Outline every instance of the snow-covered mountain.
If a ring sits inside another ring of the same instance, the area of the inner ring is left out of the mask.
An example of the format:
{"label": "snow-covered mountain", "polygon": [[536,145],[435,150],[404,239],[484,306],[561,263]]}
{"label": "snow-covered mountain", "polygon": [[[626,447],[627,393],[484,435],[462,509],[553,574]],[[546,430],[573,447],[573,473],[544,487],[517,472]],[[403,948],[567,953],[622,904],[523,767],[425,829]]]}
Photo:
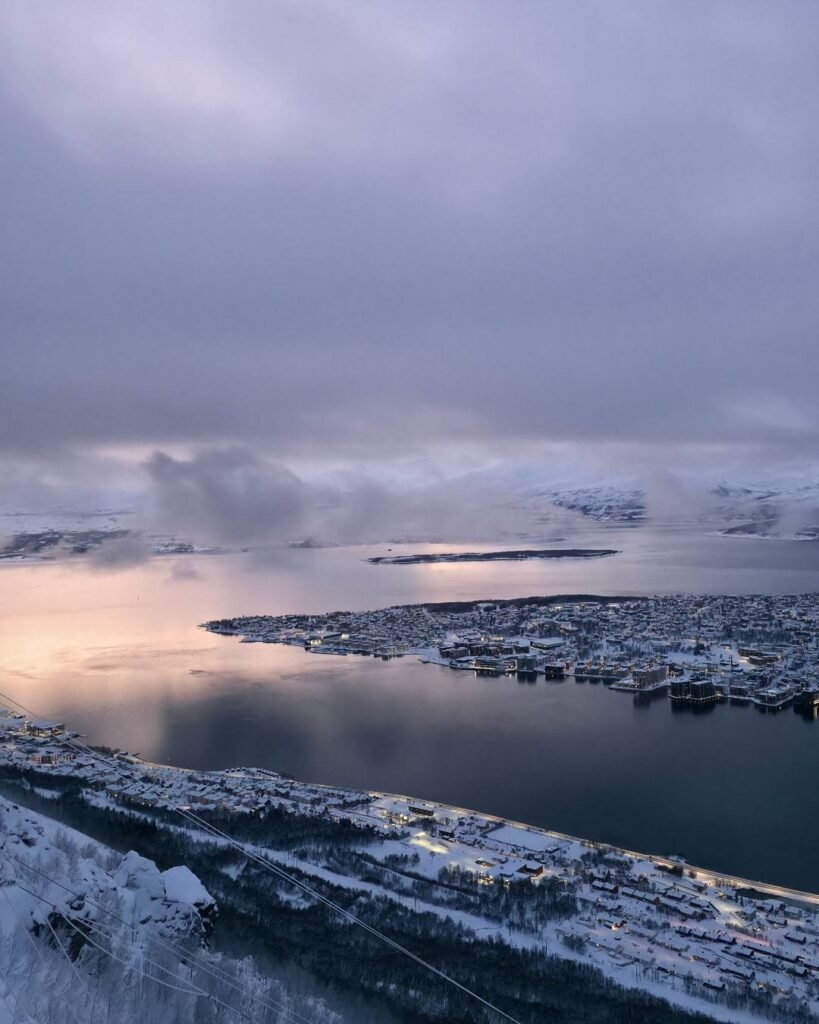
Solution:
{"label": "snow-covered mountain", "polygon": [[645,492],[640,488],[626,484],[618,485],[605,483],[598,485],[561,488],[545,492],[544,496],[555,506],[579,513],[588,518],[601,522],[640,523],[646,518]]}
{"label": "snow-covered mountain", "polygon": [[803,473],[755,480],[714,478],[689,472],[677,474],[671,471],[619,476],[567,475],[560,480],[544,478],[534,467],[518,466],[501,476],[505,489],[529,503],[542,501],[544,516],[550,509],[562,509],[601,523],[639,524],[653,520],[682,519],[715,527],[725,533],[810,539],[819,537],[819,473],[806,468]]}
{"label": "snow-covered mountain", "polygon": [[743,484],[720,483],[711,490],[716,503],[716,514],[726,523],[722,531],[727,535],[742,535],[805,539],[819,539],[819,481],[772,481]]}

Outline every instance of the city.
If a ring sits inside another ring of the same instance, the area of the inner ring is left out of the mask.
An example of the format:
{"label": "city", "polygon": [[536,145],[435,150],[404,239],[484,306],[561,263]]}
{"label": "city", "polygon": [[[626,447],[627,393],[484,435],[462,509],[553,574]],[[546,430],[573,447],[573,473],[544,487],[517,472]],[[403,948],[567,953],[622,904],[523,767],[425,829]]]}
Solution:
{"label": "city", "polygon": [[203,627],[218,634],[241,636],[243,642],[281,643],[302,646],[311,653],[389,658],[415,655],[424,662],[487,675],[516,674],[520,677],[600,682],[637,696],[666,691],[673,704],[703,709],[722,699],[774,711],[789,706],[815,719],[819,705],[819,598],[815,595],[783,596],[732,596],[681,595],[640,599],[561,597],[402,606],[367,612],[339,612],[321,615],[252,616],[208,621]]}

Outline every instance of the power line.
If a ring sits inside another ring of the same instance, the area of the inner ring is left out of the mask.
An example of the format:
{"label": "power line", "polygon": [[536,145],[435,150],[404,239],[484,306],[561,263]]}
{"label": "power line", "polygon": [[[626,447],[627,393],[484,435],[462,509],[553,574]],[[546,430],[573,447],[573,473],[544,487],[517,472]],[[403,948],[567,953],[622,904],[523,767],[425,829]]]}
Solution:
{"label": "power line", "polygon": [[[265,998],[246,993],[240,985],[214,965],[205,965],[199,957],[196,965],[215,978],[246,997],[251,1004],[255,1002],[260,1003],[267,1009],[286,1016],[293,1024],[312,1024],[309,1020],[288,1007],[269,996]],[[55,736],[51,739],[86,755],[110,769],[114,767],[113,759],[95,750],[87,745],[65,736]],[[4,692],[0,691],[0,704],[5,704],[8,710],[18,708],[33,718],[38,717],[34,711]],[[193,954],[181,947],[176,947],[156,936],[152,936],[153,941],[165,945],[179,956],[194,960],[199,955]],[[95,906],[105,914],[107,911],[89,899],[88,902]],[[37,871],[22,861],[17,862],[30,870]],[[53,884],[62,885],[55,880],[49,879]],[[67,891],[71,891],[67,887],[61,886]],[[130,926],[119,919],[126,927]],[[9,708],[9,703],[15,707]]]}
{"label": "power line", "polygon": [[[101,934],[106,938],[112,941],[112,936],[89,922],[83,922],[87,931],[81,928],[66,915],[57,905],[42,895],[35,892],[18,881],[14,881],[17,888],[50,907],[56,913],[78,934],[106,955],[120,963],[128,969],[132,969],[127,962],[94,941],[91,937],[95,932]],[[193,988],[185,989],[172,985],[142,971],[136,971],[142,976],[170,988],[183,992],[200,996],[208,996],[204,990]],[[165,968],[146,957],[145,961],[158,969],[172,976],[177,977],[169,968]],[[57,943],[62,953],[67,956],[61,945]],[[120,944],[125,945],[124,940],[119,940]],[[82,983],[78,975],[78,980]]]}
{"label": "power line", "polygon": [[[196,826],[227,842],[246,856],[290,883],[306,892],[320,902],[380,940],[480,1003],[512,1024],[521,1024],[515,1018],[410,950],[304,883],[290,875],[277,865],[247,850],[244,845],[196,815],[187,807],[175,807],[177,812]],[[84,744],[76,742],[66,737],[54,737],[54,741],[61,742],[75,750],[79,750],[110,768],[111,760]],[[0,690],[0,700],[9,701],[27,714],[36,717],[35,712]]]}
{"label": "power line", "polygon": [[[81,752],[109,768],[114,768],[113,759],[95,750],[91,747],[67,736],[51,736],[52,742],[57,742]],[[0,704],[5,703],[7,708],[17,714],[16,708],[21,710],[32,718],[36,720],[37,716],[34,711],[0,690]],[[8,708],[9,703],[15,707]]]}
{"label": "power line", "polygon": [[[204,955],[181,946],[159,936],[149,934],[148,939],[181,959],[193,961],[199,969],[231,987],[242,994],[247,995],[241,985],[215,964],[211,963],[205,959]],[[120,917],[82,893],[47,875],[39,869],[6,852],[6,857],[33,873],[45,879],[78,899],[82,899],[97,910],[128,929],[133,926]],[[257,1001],[267,1009],[288,1014],[293,1024],[312,1024],[308,1019],[270,997],[247,996],[253,1001]]]}
{"label": "power line", "polygon": [[[292,1024],[313,1024],[308,1019],[275,1000],[250,995],[243,990],[241,985],[215,965],[206,961],[200,953],[190,951],[168,940],[155,935],[149,935],[149,939],[179,958],[193,961],[197,968],[249,998],[250,1002],[258,1002],[267,1009],[280,1013],[284,1013]],[[37,868],[4,851],[5,857],[75,897],[84,901],[126,928],[132,927],[127,921],[103,907],[86,895],[73,889]],[[94,927],[105,934],[98,921]]]}
{"label": "power line", "polygon": [[[57,946],[71,967],[76,977],[78,982],[85,993],[87,1001],[91,1006],[91,1017],[93,1021],[94,1005],[94,1001],[91,996],[87,986],[81,977],[75,963],[71,959],[68,951],[64,949],[48,916],[49,915],[45,915],[45,922],[51,933]],[[66,918],[69,924],[72,923]],[[21,885],[17,887],[23,888]]]}
{"label": "power line", "polygon": [[[6,989],[4,993],[0,993],[0,998],[8,1011],[10,1024],[14,1024],[16,1020],[16,996],[15,999],[15,1011],[12,1011],[8,1001],[8,995],[12,995],[11,989],[6,982]],[[27,1015],[29,1021],[31,1020],[30,1015]]]}
{"label": "power line", "polygon": [[[141,977],[170,990],[189,995],[205,998],[231,1012],[236,1013],[246,1019],[250,1019],[247,1013],[229,1005],[206,991],[195,987],[187,988],[172,984],[131,965],[125,960],[94,940],[91,935],[100,931],[89,924],[87,933],[61,912],[58,906],[45,898],[17,882],[18,888],[44,903],[62,916],[67,923],[84,939],[106,956],[121,964],[130,972],[135,972]],[[159,970],[176,977],[171,970],[145,958],[147,962]],[[101,932],[104,937],[110,939],[111,937]]]}
{"label": "power line", "polygon": [[[15,907],[8,894],[5,886],[0,886],[0,891],[8,904],[21,929],[25,934],[42,964],[47,974],[49,967],[41,950],[34,940],[30,932],[21,919],[16,907]],[[74,1010],[68,1003],[67,1008],[71,1016],[76,1022],[76,1024],[80,1024],[79,1019]],[[18,1000],[15,995],[15,1002]]]}
{"label": "power line", "polygon": [[248,850],[244,845],[210,823],[205,821],[185,806],[175,808],[181,816],[215,837],[227,842],[246,856],[286,881],[302,890],[352,923],[360,927],[404,955],[477,1001],[512,1024],[521,1024],[516,1019],[440,969],[417,955],[407,948],[364,921],[351,912],[320,893],[304,882],[291,875],[279,866],[263,857]]}

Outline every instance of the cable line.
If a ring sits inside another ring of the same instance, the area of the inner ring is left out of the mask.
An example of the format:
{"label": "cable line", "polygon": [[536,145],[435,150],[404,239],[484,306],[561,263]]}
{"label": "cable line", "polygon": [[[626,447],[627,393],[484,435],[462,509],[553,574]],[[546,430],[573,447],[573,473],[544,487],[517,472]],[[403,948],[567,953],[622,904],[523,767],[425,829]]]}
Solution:
{"label": "cable line", "polygon": [[360,927],[416,963],[477,1001],[512,1024],[521,1024],[516,1019],[440,969],[436,967],[393,939],[364,921],[351,912],[320,893],[304,882],[291,875],[279,866],[263,857],[248,850],[244,845],[210,823],[202,819],[186,806],[176,808],[177,812],[184,818],[215,837],[227,842],[246,856],[286,881],[302,890],[352,923]]}
{"label": "cable line", "polygon": [[[292,876],[272,862],[250,851],[241,843],[208,822],[198,817],[187,804],[173,808],[180,816],[212,836],[228,843],[247,857],[291,884],[300,889],[350,922],[356,925],[441,979],[475,1000],[511,1024],[521,1024],[518,1020],[446,973],[385,934],[315,890],[304,882]],[[54,736],[54,742],[60,742],[93,758],[111,769],[111,759],[89,747],[64,736]],[[37,717],[32,710],[0,690],[0,703],[8,701],[32,717]]]}

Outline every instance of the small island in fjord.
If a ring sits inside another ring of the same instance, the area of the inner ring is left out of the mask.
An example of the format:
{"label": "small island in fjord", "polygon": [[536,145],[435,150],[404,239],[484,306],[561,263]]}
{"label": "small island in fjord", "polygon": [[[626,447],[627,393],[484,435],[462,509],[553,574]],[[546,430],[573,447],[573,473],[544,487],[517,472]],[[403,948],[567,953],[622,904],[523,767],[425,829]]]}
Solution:
{"label": "small island in fjord", "polygon": [[398,555],[374,556],[366,560],[372,564],[402,565],[494,561],[516,561],[533,559],[596,558],[618,554],[619,550],[611,549],[519,549],[482,552],[439,552]]}

